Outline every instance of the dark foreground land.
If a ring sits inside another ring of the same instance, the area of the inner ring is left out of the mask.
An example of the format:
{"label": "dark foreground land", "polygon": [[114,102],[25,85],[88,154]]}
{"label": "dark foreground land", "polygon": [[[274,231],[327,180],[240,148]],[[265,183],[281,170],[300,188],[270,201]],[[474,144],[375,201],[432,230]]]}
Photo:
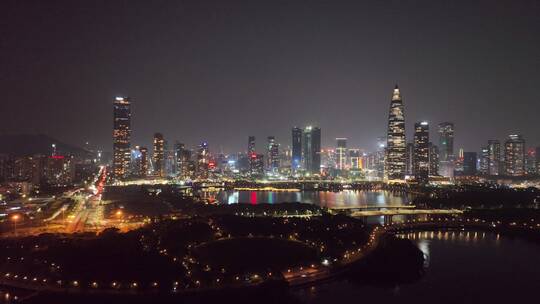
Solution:
{"label": "dark foreground land", "polygon": [[[65,292],[61,293],[43,292],[36,296],[28,299],[25,303],[180,303],[209,303],[217,301],[227,303],[231,302],[238,303],[301,303],[294,295],[285,281],[277,279],[263,282],[255,286],[239,286],[188,292],[180,294],[159,292],[139,294],[135,293],[109,294]],[[424,259],[420,250],[408,240],[397,239],[391,236],[385,236],[376,250],[364,260],[355,264],[339,277],[334,279],[341,280],[348,280],[354,284],[365,285],[372,285],[384,287],[391,287],[401,284],[412,283],[423,275],[423,265]]]}
{"label": "dark foreground land", "polygon": [[[227,299],[242,303],[255,301],[259,303],[294,302],[294,298],[290,298],[288,284],[283,275],[286,269],[330,267],[322,265],[321,260],[333,261],[337,264],[346,251],[359,247],[368,241],[371,228],[366,227],[362,221],[341,215],[326,215],[310,218],[248,217],[229,215],[214,216],[175,220],[163,220],[123,234],[114,229],[108,229],[99,234],[75,234],[71,235],[51,234],[21,238],[7,238],[1,240],[0,265],[1,284],[24,290],[20,295],[30,295],[24,302],[33,303],[163,303],[182,301],[189,303],[206,303],[210,301]],[[340,270],[340,277],[362,278],[358,282],[373,284],[382,284],[374,275],[379,269],[385,269],[379,278],[389,284],[402,281],[403,277],[414,278],[421,272],[421,253],[410,243],[386,235],[374,253],[377,257],[367,257],[367,262],[355,264],[345,271]],[[400,254],[399,263],[391,262]],[[402,268],[406,264],[412,268]],[[406,273],[397,275],[396,271]],[[405,257],[410,259],[407,264]]]}

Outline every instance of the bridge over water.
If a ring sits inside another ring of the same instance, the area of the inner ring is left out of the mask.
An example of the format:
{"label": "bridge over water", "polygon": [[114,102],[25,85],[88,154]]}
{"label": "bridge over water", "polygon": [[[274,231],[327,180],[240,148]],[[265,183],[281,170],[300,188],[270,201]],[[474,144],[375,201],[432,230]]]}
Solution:
{"label": "bridge over water", "polygon": [[354,217],[379,216],[407,215],[443,215],[462,214],[463,211],[456,209],[398,209],[394,210],[376,210],[356,211],[349,214]]}
{"label": "bridge over water", "polygon": [[413,209],[417,207],[414,205],[367,205],[365,206],[347,206],[329,207],[328,209],[335,211],[342,212],[344,211],[349,212],[359,211],[376,210],[390,209],[392,210],[409,209]]}
{"label": "bridge over water", "polygon": [[458,215],[463,213],[463,211],[458,209],[416,209],[416,205],[375,205],[373,206],[340,207],[329,208],[331,212],[338,213],[345,213],[350,216],[354,217],[363,218],[377,216],[384,216],[384,222],[391,225],[393,216],[406,215]]}

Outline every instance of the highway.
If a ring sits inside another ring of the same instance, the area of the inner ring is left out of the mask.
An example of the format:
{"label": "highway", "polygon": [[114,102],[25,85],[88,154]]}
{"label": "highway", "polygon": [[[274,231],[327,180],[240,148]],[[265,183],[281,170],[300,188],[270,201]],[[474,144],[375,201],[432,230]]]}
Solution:
{"label": "highway", "polygon": [[104,207],[100,204],[106,177],[106,168],[102,166],[94,181],[95,188],[92,186],[93,194],[89,194],[83,193],[75,198],[76,204],[67,219],[67,225],[65,231],[66,233],[82,232],[94,229],[100,226],[105,222],[104,213]]}
{"label": "highway", "polygon": [[[328,266],[322,265],[311,265],[311,267],[302,267],[298,269],[288,269],[287,271],[283,271],[282,274],[291,287],[299,287],[313,284],[314,283],[329,280],[340,275],[347,270],[347,266],[363,258],[375,249],[378,245],[380,237],[387,231],[379,227],[375,227],[371,234],[367,243],[360,248],[347,252],[341,260],[337,261],[326,261]],[[334,267],[328,267],[330,263],[334,263]]]}

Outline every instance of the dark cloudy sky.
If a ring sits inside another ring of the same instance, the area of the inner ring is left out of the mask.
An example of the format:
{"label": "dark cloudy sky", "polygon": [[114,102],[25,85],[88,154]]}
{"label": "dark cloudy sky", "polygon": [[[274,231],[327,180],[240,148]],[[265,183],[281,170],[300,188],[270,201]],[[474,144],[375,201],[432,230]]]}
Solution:
{"label": "dark cloudy sky", "polygon": [[530,145],[540,145],[540,1],[336,1],[256,1],[114,1],[44,1],[4,0],[0,3],[0,133],[45,133],[69,143],[80,144],[87,141],[111,151],[112,101],[115,95],[129,95],[133,100],[133,143],[149,145],[154,132],[161,131],[170,142],[180,140],[191,146],[208,139],[212,150],[222,146],[225,151],[245,150],[248,134],[257,136],[259,150],[266,135],[275,135],[284,146],[290,143],[290,128],[294,125],[316,124],[322,128],[324,146],[334,145],[334,137],[349,137],[349,146],[373,149],[377,136],[385,134],[388,108],[393,85],[399,82],[404,98],[408,134],[416,120],[427,120],[434,125],[445,120],[456,123],[456,145],[475,152],[490,138],[504,139],[509,133],[522,133]]}

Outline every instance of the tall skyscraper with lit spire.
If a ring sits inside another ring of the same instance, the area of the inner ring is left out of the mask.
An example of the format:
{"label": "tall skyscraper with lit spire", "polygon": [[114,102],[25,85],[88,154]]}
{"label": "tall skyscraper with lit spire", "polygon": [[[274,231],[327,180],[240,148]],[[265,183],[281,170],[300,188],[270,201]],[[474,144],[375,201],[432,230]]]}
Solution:
{"label": "tall skyscraper with lit spire", "polygon": [[114,102],[113,115],[113,175],[115,179],[122,179],[128,176],[131,158],[130,144],[131,130],[131,111],[129,98],[125,97],[116,97]]}
{"label": "tall skyscraper with lit spire", "polygon": [[385,161],[385,177],[389,179],[404,179],[406,168],[406,146],[405,129],[404,108],[400,91],[397,84],[393,92],[389,111],[387,139],[387,147]]}

